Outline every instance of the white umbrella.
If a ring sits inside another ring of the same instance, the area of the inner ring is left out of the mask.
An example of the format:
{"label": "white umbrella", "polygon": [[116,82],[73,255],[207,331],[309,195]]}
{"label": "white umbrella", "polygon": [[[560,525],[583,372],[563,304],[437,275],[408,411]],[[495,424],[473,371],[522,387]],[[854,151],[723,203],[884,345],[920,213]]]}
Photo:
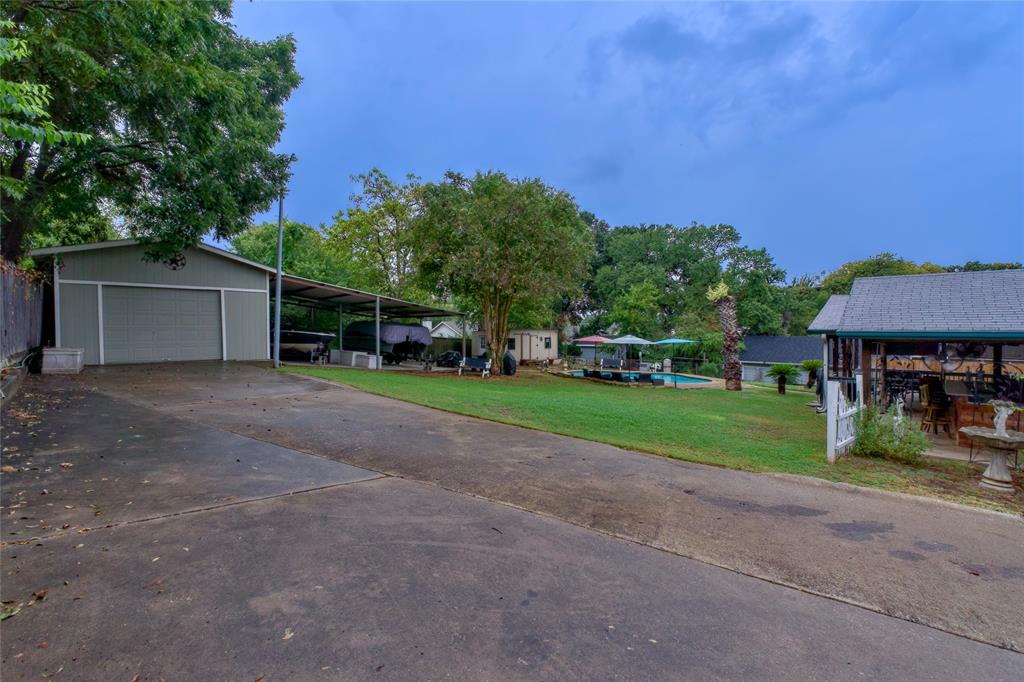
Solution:
{"label": "white umbrella", "polygon": [[[655,345],[651,341],[632,335],[626,335],[610,340],[609,343],[628,347],[631,346],[640,346]],[[641,354],[641,361],[642,359],[642,352]]]}

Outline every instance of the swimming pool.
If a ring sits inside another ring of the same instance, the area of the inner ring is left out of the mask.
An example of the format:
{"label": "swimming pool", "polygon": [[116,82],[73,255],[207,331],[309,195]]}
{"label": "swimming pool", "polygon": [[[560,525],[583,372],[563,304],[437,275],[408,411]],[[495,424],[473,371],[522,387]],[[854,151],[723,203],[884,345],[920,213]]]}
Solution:
{"label": "swimming pool", "polygon": [[[703,383],[710,383],[710,379],[701,378],[680,374],[673,373],[651,372],[652,378],[662,380],[668,385]],[[613,372],[601,371],[602,379],[613,380]],[[569,372],[571,376],[578,377],[584,377],[584,370],[574,370]],[[623,375],[634,380],[638,378],[639,372],[624,372]]]}

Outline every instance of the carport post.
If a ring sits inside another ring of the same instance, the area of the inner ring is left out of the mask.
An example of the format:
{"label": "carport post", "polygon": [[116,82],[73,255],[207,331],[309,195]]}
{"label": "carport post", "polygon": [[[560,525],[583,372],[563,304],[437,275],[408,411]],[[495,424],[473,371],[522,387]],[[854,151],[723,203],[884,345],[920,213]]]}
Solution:
{"label": "carport post", "polygon": [[275,368],[280,367],[280,336],[281,314],[282,280],[283,258],[283,186],[279,194],[278,238],[277,251],[277,267],[275,283],[275,314],[273,363]]}
{"label": "carport post", "polygon": [[466,317],[464,314],[462,317],[462,332],[461,345],[462,357],[465,358],[466,356]]}
{"label": "carport post", "polygon": [[381,370],[380,339],[380,298],[378,295],[375,300],[375,332],[376,354],[376,369]]}
{"label": "carport post", "polygon": [[345,333],[345,303],[338,303],[338,363],[341,363],[341,351],[345,349],[345,343],[343,337]]}

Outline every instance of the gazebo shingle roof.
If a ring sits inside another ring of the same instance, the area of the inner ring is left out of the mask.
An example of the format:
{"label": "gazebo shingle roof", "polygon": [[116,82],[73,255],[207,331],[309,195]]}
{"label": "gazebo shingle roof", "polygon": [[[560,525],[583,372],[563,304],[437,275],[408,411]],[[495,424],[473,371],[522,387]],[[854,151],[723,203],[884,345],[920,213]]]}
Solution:
{"label": "gazebo shingle roof", "polygon": [[848,297],[832,296],[807,330],[812,332],[854,336],[862,336],[875,333],[890,337],[905,333],[909,337],[1018,337],[1024,339],[1024,270],[988,271],[857,278]]}

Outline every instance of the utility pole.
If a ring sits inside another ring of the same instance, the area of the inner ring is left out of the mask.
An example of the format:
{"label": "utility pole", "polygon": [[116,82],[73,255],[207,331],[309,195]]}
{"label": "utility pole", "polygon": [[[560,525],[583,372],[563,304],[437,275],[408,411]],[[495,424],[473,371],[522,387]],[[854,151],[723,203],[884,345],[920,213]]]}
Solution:
{"label": "utility pole", "polygon": [[277,269],[275,283],[275,310],[274,333],[274,345],[273,362],[275,369],[280,366],[281,315],[282,280],[283,270],[283,201],[284,189],[282,185],[279,196],[278,236],[277,253]]}

